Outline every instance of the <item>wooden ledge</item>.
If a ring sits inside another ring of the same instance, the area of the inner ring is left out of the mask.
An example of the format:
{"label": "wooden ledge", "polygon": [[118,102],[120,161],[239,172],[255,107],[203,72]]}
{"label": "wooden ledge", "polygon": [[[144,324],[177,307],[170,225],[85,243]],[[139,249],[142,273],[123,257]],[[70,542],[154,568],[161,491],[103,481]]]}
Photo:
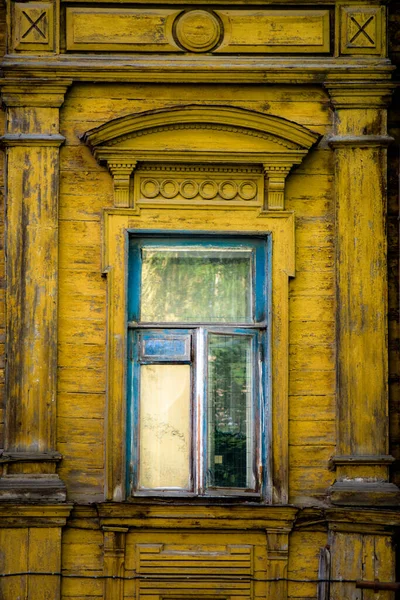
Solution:
{"label": "wooden ledge", "polygon": [[368,135],[354,136],[348,135],[350,136],[333,136],[328,139],[328,143],[331,148],[337,148],[348,147],[352,148],[375,147],[386,147],[394,141],[393,137],[386,135],[381,136],[377,135]]}
{"label": "wooden ledge", "polygon": [[44,134],[6,134],[0,138],[0,145],[4,147],[22,146],[31,147],[59,147],[65,142],[65,137],[59,134],[48,135]]}
{"label": "wooden ledge", "polygon": [[335,470],[337,466],[348,465],[352,465],[361,466],[368,465],[387,466],[395,462],[395,458],[390,455],[340,455],[331,457],[328,464],[331,471]]}
{"label": "wooden ledge", "polygon": [[400,505],[400,490],[395,484],[386,482],[370,482],[363,480],[359,481],[355,479],[354,480],[338,481],[333,484],[329,491],[331,501],[333,505],[363,507],[361,506],[372,507],[394,507]]}
{"label": "wooden ledge", "polygon": [[73,507],[71,503],[58,504],[36,505],[31,505],[15,503],[0,503],[0,528],[29,527],[64,527]]}
{"label": "wooden ledge", "polygon": [[238,506],[229,504],[219,505],[197,505],[190,503],[177,505],[169,503],[161,504],[136,503],[106,503],[97,505],[97,512],[100,519],[101,526],[123,527],[153,529],[153,528],[170,529],[224,529],[229,530],[236,529],[255,530],[278,529],[282,531],[291,531],[298,511],[297,507],[289,506],[268,506],[255,504]]}
{"label": "wooden ledge", "polygon": [[27,462],[34,462],[38,463],[47,462],[60,462],[62,459],[62,455],[57,452],[36,452],[0,451],[0,464],[16,463]]}

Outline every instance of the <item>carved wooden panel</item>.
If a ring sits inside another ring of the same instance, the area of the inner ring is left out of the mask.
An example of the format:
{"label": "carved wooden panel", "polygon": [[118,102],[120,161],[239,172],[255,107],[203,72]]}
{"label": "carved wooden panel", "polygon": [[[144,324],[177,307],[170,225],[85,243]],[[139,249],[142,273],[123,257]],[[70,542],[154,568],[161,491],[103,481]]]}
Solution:
{"label": "carved wooden panel", "polygon": [[340,39],[340,50],[341,54],[370,54],[384,54],[385,50],[384,46],[383,23],[383,7],[353,6],[346,6],[341,8],[340,26],[341,30]]}
{"label": "carved wooden panel", "polygon": [[135,173],[134,194],[134,204],[140,206],[159,204],[192,204],[201,206],[214,205],[251,206],[262,206],[264,195],[264,182],[262,169],[255,167],[201,167],[176,165],[178,166],[139,167]]}
{"label": "carved wooden panel", "polygon": [[262,10],[252,11],[230,10],[217,11],[223,21],[225,32],[224,38],[217,52],[248,52],[289,53],[293,52],[300,53],[328,53],[330,49],[329,10],[276,10],[272,11]]}
{"label": "carved wooden panel", "polygon": [[172,35],[172,26],[175,17],[179,14],[180,10],[150,9],[138,10],[134,9],[108,8],[90,8],[72,7],[66,9],[66,49],[70,50],[133,51],[155,51],[160,52],[180,50],[174,41]]}
{"label": "carved wooden panel", "polygon": [[54,47],[54,7],[52,3],[33,3],[29,2],[25,3],[20,2],[14,4],[14,14],[12,44],[13,50],[20,51],[53,51]]}
{"label": "carved wooden panel", "polygon": [[186,11],[159,8],[151,9],[67,7],[66,12],[66,50],[156,52],[210,52],[302,53],[330,53],[330,42],[329,10],[252,10],[221,10],[213,11],[197,9]]}

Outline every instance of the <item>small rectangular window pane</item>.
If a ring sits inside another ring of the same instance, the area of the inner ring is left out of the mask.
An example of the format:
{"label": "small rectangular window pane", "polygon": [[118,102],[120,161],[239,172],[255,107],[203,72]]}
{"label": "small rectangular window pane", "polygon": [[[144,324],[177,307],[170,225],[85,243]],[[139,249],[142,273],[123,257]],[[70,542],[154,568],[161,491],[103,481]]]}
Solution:
{"label": "small rectangular window pane", "polygon": [[140,365],[140,403],[139,436],[140,444],[139,487],[148,489],[161,488],[170,488],[189,489],[190,474],[190,365]]}
{"label": "small rectangular window pane", "polygon": [[210,333],[208,339],[208,382],[207,405],[208,453],[207,487],[252,488],[253,472],[253,358],[252,348],[254,339],[250,336],[213,334]]}
{"label": "small rectangular window pane", "polygon": [[168,246],[142,249],[141,298],[141,322],[172,322],[251,323],[253,318],[252,309],[252,288],[253,252],[251,248],[185,248]]}

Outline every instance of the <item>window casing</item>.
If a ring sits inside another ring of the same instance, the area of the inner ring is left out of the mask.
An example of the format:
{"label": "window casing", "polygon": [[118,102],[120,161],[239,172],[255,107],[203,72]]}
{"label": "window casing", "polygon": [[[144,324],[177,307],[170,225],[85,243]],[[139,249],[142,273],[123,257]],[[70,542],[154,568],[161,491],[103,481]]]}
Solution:
{"label": "window casing", "polygon": [[129,488],[134,495],[179,495],[264,497],[268,476],[266,465],[269,430],[268,350],[269,278],[269,236],[257,234],[171,234],[137,233],[130,236],[129,248],[128,305],[129,332],[127,476]]}

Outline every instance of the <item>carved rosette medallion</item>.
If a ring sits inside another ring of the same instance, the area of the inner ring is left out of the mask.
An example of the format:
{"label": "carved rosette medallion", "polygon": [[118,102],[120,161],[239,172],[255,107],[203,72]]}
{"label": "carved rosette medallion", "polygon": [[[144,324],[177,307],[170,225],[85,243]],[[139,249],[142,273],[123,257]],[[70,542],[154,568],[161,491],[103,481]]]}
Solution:
{"label": "carved rosette medallion", "polygon": [[222,34],[222,26],[217,16],[210,12],[203,10],[192,10],[182,14],[177,18],[174,29],[176,42],[186,50],[199,53],[208,51],[212,49],[220,42]]}

